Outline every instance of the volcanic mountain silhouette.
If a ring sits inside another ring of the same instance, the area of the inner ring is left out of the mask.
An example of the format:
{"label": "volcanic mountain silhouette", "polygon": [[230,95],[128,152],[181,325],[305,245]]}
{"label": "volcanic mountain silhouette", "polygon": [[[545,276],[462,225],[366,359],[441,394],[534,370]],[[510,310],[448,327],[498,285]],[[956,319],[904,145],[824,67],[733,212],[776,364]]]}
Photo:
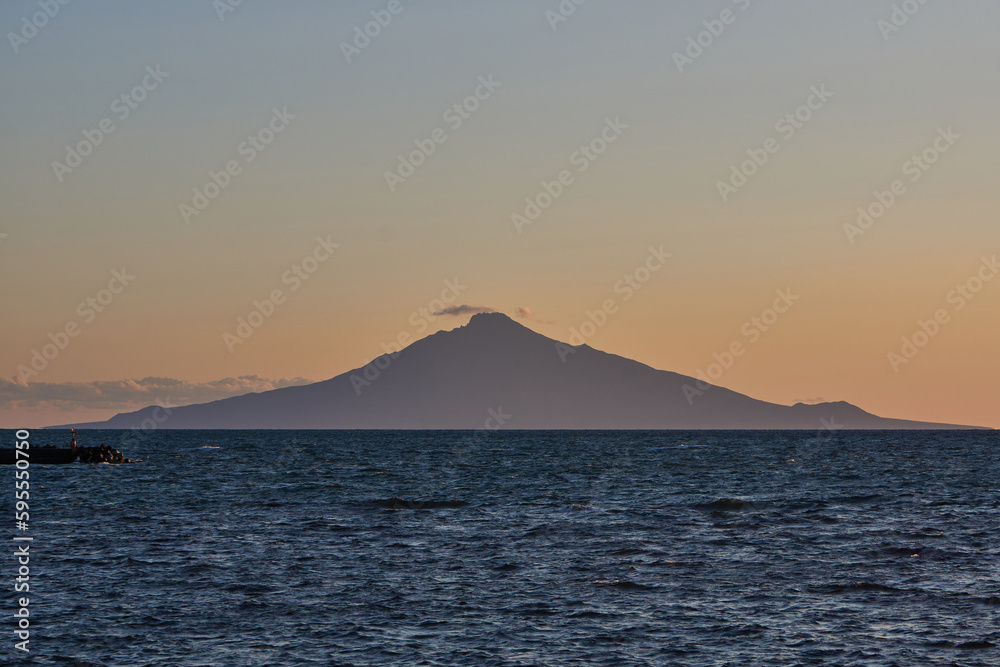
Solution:
{"label": "volcanic mountain silhouette", "polygon": [[[707,386],[691,377],[654,369],[641,363],[582,345],[573,347],[538,334],[498,312],[474,315],[467,325],[420,339],[394,355],[383,355],[369,365],[317,383],[250,394],[171,409],[169,415],[156,406],[117,415],[108,421],[75,425],[82,428],[137,428],[151,418],[162,429],[470,429],[499,426],[522,429],[896,429],[968,427],[880,418],[846,402],[786,406],[763,401],[717,386]],[[700,387],[702,395],[690,393]]]}

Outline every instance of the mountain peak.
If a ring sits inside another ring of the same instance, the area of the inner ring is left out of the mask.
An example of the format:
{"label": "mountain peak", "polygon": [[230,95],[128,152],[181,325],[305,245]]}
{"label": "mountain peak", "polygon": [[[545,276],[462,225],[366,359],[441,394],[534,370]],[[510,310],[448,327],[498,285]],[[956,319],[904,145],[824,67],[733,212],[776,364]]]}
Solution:
{"label": "mountain peak", "polygon": [[467,324],[451,331],[456,333],[470,341],[477,341],[481,345],[511,344],[515,341],[523,342],[541,336],[506,314],[499,312],[482,312],[472,316]]}
{"label": "mountain peak", "polygon": [[473,326],[477,327],[486,326],[492,327],[513,325],[522,326],[506,314],[499,312],[481,312],[472,316],[467,326]]}

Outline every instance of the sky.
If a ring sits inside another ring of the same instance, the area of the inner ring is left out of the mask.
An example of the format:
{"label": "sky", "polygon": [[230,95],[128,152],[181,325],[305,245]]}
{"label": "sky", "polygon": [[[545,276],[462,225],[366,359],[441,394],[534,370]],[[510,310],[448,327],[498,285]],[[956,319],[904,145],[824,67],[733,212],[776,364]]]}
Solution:
{"label": "sky", "polygon": [[1000,54],[995,46],[1000,4],[983,0],[949,2],[707,0],[687,2],[382,0],[362,2],[191,0],[164,2],[8,0],[0,4],[0,88],[5,92],[0,121],[0,427],[18,428],[103,418],[150,404],[178,405],[329,378],[364,365],[396,341],[461,326],[477,308],[504,311],[543,335],[604,350],[778,403],[846,400],[881,416],[1000,427],[1000,285],[997,175]]}

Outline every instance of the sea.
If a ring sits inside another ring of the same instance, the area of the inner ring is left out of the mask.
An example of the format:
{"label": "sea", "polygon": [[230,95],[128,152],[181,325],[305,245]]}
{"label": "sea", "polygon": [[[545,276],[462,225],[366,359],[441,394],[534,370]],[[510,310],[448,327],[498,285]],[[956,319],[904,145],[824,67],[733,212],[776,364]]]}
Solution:
{"label": "sea", "polygon": [[[80,445],[110,444],[137,461],[124,465],[31,465],[28,530],[15,528],[15,466],[1,467],[0,497],[11,535],[0,566],[5,589],[0,664],[156,667],[308,665],[341,666],[668,666],[839,665],[995,667],[1000,664],[1000,431],[178,431],[80,431]],[[16,593],[17,546],[30,548],[30,593]],[[20,597],[29,598],[29,652],[16,648]],[[68,444],[66,431],[32,430],[31,445]],[[14,431],[2,431],[3,447],[13,447]]]}

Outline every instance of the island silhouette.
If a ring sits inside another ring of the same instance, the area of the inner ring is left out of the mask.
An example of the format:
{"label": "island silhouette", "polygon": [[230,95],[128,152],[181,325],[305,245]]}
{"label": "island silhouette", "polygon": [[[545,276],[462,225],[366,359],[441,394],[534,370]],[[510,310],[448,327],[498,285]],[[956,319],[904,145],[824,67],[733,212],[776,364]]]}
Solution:
{"label": "island silhouette", "polygon": [[846,402],[784,405],[763,401],[695,378],[662,370],[581,344],[574,346],[541,335],[499,312],[475,314],[466,325],[447,331],[439,331],[394,352],[380,356],[367,365],[324,381],[169,409],[155,406],[117,415],[106,421],[74,424],[76,428],[137,429],[154,417],[159,428],[178,429],[651,429],[932,429],[976,427],[882,418]]}

